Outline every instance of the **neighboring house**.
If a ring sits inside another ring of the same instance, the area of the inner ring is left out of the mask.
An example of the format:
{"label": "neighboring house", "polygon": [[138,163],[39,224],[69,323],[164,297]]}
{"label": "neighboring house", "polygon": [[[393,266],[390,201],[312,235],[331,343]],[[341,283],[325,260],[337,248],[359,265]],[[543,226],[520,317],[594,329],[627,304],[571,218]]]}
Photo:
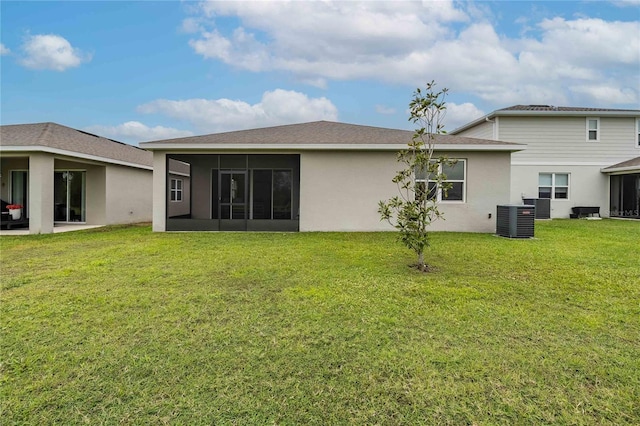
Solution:
{"label": "neighboring house", "polygon": [[495,111],[449,133],[455,135],[507,141],[526,144],[528,149],[513,154],[511,158],[511,203],[521,203],[523,198],[550,198],[551,217],[569,218],[573,207],[584,206],[600,207],[601,217],[627,217],[640,218],[640,115],[640,110],[626,110],[587,108],[559,107],[543,105],[519,105]]}
{"label": "neighboring house", "polygon": [[139,148],[54,123],[0,125],[0,199],[11,203],[23,205],[23,217],[28,218],[29,232],[33,234],[53,232],[54,224],[71,222],[101,225],[150,221],[152,213],[152,154]]}
{"label": "neighboring house", "polygon": [[[414,132],[323,121],[140,143],[144,148],[154,152],[154,188],[153,231],[204,230],[340,231],[377,231],[394,229],[381,219],[377,211],[379,201],[398,195],[398,188],[391,180],[402,165],[396,161],[397,153],[406,148]],[[441,203],[446,219],[434,223],[433,230],[495,232],[495,206],[509,202],[510,153],[526,148],[521,145],[505,142],[444,135],[437,135],[435,151],[460,161],[446,172],[453,187]],[[189,165],[180,169],[185,179],[181,183],[182,197],[189,192],[190,210],[177,213],[172,203],[180,196],[176,175],[166,170],[177,168],[176,162]]]}

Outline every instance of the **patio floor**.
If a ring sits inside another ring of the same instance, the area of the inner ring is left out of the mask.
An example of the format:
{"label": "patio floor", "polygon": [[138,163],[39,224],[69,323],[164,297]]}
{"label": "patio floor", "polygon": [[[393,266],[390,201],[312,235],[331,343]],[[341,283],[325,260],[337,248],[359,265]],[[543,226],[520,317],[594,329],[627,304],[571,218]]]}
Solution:
{"label": "patio floor", "polygon": [[[76,231],[80,230],[98,228],[105,225],[91,225],[69,224],[54,225],[53,233],[59,233]],[[0,230],[0,236],[8,236],[29,235],[29,229],[27,228],[20,229]]]}

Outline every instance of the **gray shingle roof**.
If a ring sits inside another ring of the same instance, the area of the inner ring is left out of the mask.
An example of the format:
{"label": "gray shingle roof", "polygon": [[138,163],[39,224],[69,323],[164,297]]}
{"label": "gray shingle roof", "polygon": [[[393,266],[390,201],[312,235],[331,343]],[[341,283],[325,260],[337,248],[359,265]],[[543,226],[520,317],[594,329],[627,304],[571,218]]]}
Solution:
{"label": "gray shingle roof", "polygon": [[564,112],[624,112],[622,111],[631,112],[635,112],[640,113],[640,110],[626,109],[610,109],[602,108],[580,107],[569,107],[545,105],[515,105],[509,107],[497,110],[498,111],[544,111],[555,112],[559,111]]}
{"label": "gray shingle roof", "polygon": [[[392,129],[369,126],[323,121],[317,121],[308,123],[296,124],[212,134],[206,135],[155,141],[140,143],[143,147],[150,143],[155,146],[168,145],[199,145],[236,144],[240,145],[253,144],[257,146],[265,144],[274,145],[360,145],[391,144],[406,145],[411,139],[414,131]],[[490,145],[518,145],[513,143],[448,135],[436,135],[436,144]]]}
{"label": "gray shingle roof", "polygon": [[4,149],[15,147],[23,148],[28,147],[42,147],[82,154],[103,159],[107,162],[115,161],[134,164],[149,167],[153,165],[153,154],[148,151],[120,142],[105,138],[75,129],[54,123],[44,123],[9,125],[0,126],[0,145]]}
{"label": "gray shingle roof", "polygon": [[639,156],[623,162],[602,169],[603,172],[613,171],[617,169],[624,169],[631,168],[635,169],[636,168],[640,168],[640,156]]}

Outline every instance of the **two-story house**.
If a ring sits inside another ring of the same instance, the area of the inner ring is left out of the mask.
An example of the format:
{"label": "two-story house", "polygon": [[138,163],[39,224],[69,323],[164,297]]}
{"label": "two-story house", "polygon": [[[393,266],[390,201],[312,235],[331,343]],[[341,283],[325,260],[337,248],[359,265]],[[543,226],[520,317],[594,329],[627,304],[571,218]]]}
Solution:
{"label": "two-story house", "polygon": [[627,217],[640,218],[640,110],[559,107],[544,105],[518,105],[495,111],[449,133],[456,135],[521,143],[527,145],[527,149],[513,153],[511,157],[511,203],[518,203],[527,198],[550,198],[551,218],[568,218],[576,206],[598,206],[602,217]]}

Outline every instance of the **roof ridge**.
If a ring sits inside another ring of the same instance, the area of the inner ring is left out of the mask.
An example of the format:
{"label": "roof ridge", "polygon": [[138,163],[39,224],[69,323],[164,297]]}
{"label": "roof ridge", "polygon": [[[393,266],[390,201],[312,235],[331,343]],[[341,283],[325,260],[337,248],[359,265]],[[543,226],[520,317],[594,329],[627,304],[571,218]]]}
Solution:
{"label": "roof ridge", "polygon": [[46,145],[46,136],[52,133],[51,129],[51,125],[56,123],[49,122],[45,122],[43,123],[44,125],[42,130],[40,133],[37,138],[37,142],[42,145]]}

